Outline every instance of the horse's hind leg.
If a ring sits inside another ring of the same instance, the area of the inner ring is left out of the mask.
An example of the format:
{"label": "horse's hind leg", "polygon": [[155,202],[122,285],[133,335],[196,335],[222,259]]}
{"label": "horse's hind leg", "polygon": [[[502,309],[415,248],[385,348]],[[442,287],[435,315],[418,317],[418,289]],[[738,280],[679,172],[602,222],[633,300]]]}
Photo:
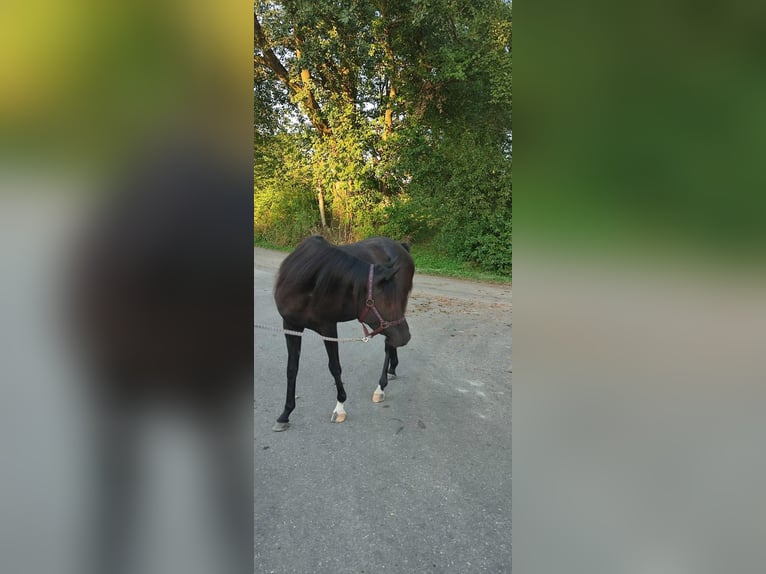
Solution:
{"label": "horse's hind leg", "polygon": [[[300,336],[290,335],[285,335],[288,352],[287,377],[287,386],[285,407],[278,419],[272,430],[278,432],[286,430],[289,426],[289,417],[295,406],[295,396],[296,380],[298,371],[302,339]],[[285,328],[290,328],[285,324]]]}
{"label": "horse's hind leg", "polygon": [[[347,415],[344,406],[347,396],[341,378],[342,371],[339,358],[338,343],[334,341],[325,341],[325,345],[329,361],[329,369],[335,381],[337,396],[337,403],[331,417],[332,422],[341,423],[345,421]],[[322,335],[337,338],[337,324],[322,329]]]}
{"label": "horse's hind leg", "polygon": [[390,362],[388,372],[392,377],[396,377],[396,368],[399,363],[397,349],[396,347],[389,347],[387,344],[387,350],[389,353],[390,358]]}
{"label": "horse's hind leg", "polygon": [[384,402],[385,394],[384,390],[388,383],[388,374],[392,356],[392,351],[394,351],[394,357],[395,355],[395,351],[393,347],[386,345],[385,350],[385,358],[382,372],[378,386],[373,393],[372,400],[376,403]]}

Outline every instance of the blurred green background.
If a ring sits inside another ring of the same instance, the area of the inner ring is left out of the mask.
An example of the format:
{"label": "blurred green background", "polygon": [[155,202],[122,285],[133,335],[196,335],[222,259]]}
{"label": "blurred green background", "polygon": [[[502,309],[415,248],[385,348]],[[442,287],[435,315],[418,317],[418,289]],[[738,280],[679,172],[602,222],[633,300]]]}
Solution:
{"label": "blurred green background", "polygon": [[0,164],[7,174],[26,164],[77,172],[86,177],[107,171],[120,164],[125,154],[143,148],[149,142],[172,130],[205,130],[226,145],[251,129],[247,117],[242,116],[242,102],[249,97],[249,55],[241,50],[251,42],[247,4],[224,6],[168,0],[157,2],[106,3],[84,0],[50,3],[11,0],[0,5],[0,87]]}
{"label": "blurred green background", "polygon": [[734,2],[719,10],[687,3],[652,1],[628,4],[601,2],[533,2],[520,4],[516,11],[523,24],[516,36],[520,85],[517,95],[517,231],[529,247],[549,247],[571,253],[660,258],[717,267],[723,262],[749,264],[760,259],[766,231],[766,177],[763,167],[766,148],[766,45],[763,40],[766,23],[766,6],[756,2]]}

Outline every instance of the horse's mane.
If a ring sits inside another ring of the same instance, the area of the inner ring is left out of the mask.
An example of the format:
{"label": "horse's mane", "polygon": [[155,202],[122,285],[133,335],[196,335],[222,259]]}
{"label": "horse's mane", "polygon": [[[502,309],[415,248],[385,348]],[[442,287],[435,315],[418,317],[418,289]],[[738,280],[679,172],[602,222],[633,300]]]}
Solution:
{"label": "horse's mane", "polygon": [[353,294],[355,298],[360,295],[361,290],[366,288],[368,264],[329,243],[321,236],[315,235],[305,240],[285,259],[280,267],[276,282],[276,288],[294,287],[302,291],[312,292],[317,295],[334,294],[341,288],[350,284],[353,286]]}

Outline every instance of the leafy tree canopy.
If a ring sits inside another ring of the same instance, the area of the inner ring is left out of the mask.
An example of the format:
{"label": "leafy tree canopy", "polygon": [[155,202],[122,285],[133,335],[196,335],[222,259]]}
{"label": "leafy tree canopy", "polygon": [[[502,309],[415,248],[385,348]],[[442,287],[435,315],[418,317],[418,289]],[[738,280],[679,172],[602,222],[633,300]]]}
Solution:
{"label": "leafy tree canopy", "polygon": [[511,49],[512,22],[510,4],[499,0],[314,0],[255,3],[254,15],[255,228],[258,237],[284,243],[294,242],[311,232],[321,232],[345,242],[377,233],[440,243],[454,255],[499,272],[511,270],[511,124],[512,84]]}

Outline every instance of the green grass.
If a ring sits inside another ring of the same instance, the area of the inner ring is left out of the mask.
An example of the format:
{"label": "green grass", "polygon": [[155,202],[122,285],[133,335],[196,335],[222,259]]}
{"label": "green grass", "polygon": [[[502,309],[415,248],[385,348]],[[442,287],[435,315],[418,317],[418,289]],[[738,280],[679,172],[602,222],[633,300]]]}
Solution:
{"label": "green grass", "polygon": [[[462,261],[450,256],[428,244],[416,245],[411,246],[411,253],[415,262],[417,272],[430,275],[442,276],[495,283],[512,284],[512,276],[488,272],[478,269],[476,265],[469,262]],[[285,252],[291,252],[295,246],[288,246],[278,245],[264,240],[256,239],[254,245],[260,247]]]}
{"label": "green grass", "polygon": [[288,246],[280,245],[264,240],[258,239],[254,239],[254,245],[258,247],[284,252],[291,252],[295,246]]}
{"label": "green grass", "polygon": [[418,273],[498,283],[512,284],[512,276],[488,272],[478,269],[476,265],[469,262],[462,261],[440,251],[427,244],[419,245],[411,246],[411,252],[416,265],[416,269]]}

